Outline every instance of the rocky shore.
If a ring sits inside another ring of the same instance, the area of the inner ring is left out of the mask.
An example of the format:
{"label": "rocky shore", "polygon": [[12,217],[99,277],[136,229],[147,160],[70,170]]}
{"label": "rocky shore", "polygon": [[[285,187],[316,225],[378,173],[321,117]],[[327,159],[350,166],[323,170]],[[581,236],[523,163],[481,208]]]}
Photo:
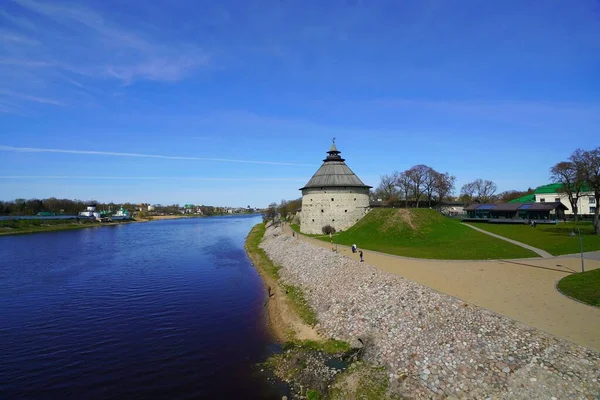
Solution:
{"label": "rocky shore", "polygon": [[319,322],[316,327],[321,335],[357,344],[359,338],[365,343],[364,358],[368,363],[382,366],[387,372],[390,390],[404,398],[525,399],[597,399],[600,394],[600,354],[529,327],[487,310],[467,304],[459,300],[398,276],[387,273],[283,234],[280,228],[269,227],[261,246],[272,260],[283,268],[278,273],[284,282],[301,287]]}

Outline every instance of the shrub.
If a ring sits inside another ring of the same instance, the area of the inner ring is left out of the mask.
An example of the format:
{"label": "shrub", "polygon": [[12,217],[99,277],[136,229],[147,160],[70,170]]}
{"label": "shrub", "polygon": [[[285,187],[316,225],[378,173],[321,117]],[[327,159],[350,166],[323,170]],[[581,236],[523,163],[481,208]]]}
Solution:
{"label": "shrub", "polygon": [[330,225],[326,225],[322,227],[322,232],[325,234],[332,234],[336,232],[336,229]]}

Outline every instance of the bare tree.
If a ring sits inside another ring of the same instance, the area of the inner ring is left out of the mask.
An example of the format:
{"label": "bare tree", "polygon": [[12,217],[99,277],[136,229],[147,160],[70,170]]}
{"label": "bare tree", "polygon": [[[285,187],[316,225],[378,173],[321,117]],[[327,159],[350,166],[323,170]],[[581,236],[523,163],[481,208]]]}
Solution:
{"label": "bare tree", "polygon": [[262,219],[266,226],[270,220],[271,220],[274,224],[276,220],[278,215],[278,210],[277,212],[278,205],[275,203],[270,203],[268,207],[263,214]]}
{"label": "bare tree", "polygon": [[398,172],[393,172],[392,174],[386,175],[380,175],[380,183],[375,192],[375,196],[387,202],[391,202],[397,200],[398,196],[397,181],[399,176]]}
{"label": "bare tree", "polygon": [[497,189],[496,184],[492,181],[480,179],[476,179],[475,181],[465,184],[461,189],[461,196],[468,197],[471,201],[475,199],[482,203],[492,202],[495,198],[494,195]]}
{"label": "bare tree", "polygon": [[431,207],[431,203],[433,198],[436,178],[439,173],[432,168],[431,167],[427,167],[423,184],[423,191],[426,196],[428,202],[428,206]]}
{"label": "bare tree", "polygon": [[434,192],[438,206],[439,208],[442,202],[442,201],[452,193],[454,189],[456,177],[451,175],[448,173],[440,173],[434,171],[433,194]]}
{"label": "bare tree", "polygon": [[583,185],[583,175],[581,170],[577,168],[577,166],[574,162],[566,161],[555,164],[550,170],[551,179],[553,182],[561,184],[561,189],[558,191],[566,194],[576,219],[578,219],[578,203]]}
{"label": "bare tree", "polygon": [[424,191],[424,187],[425,183],[430,167],[421,164],[412,167],[405,172],[410,182],[410,188],[415,201],[416,201],[416,206],[418,209],[420,200]]}
{"label": "bare tree", "polygon": [[405,171],[401,173],[397,176],[396,183],[405,201],[405,207],[408,207],[408,202],[411,190],[411,181],[408,176],[406,171]]}
{"label": "bare tree", "polygon": [[287,201],[285,200],[281,200],[281,201],[278,207],[277,206],[277,211],[281,220],[286,220],[288,216],[288,210]]}
{"label": "bare tree", "polygon": [[578,148],[570,157],[570,161],[574,163],[578,171],[580,171],[582,175],[584,183],[594,192],[595,204],[596,204],[594,216],[594,231],[596,235],[600,235],[600,223],[599,219],[600,203],[600,147],[587,151]]}
{"label": "bare tree", "polygon": [[470,182],[462,186],[461,189],[460,193],[460,197],[464,203],[468,204],[473,202],[476,190],[474,182]]}

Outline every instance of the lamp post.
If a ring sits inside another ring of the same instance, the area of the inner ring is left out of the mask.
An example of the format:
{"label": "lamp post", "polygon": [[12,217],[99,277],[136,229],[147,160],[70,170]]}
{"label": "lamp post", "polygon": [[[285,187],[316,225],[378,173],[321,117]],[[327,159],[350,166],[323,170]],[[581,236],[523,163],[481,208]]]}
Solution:
{"label": "lamp post", "polygon": [[[586,272],[584,270],[584,262],[583,249],[581,233],[579,228],[577,226],[575,229],[577,229],[579,238],[580,248],[581,260],[581,264],[582,272]],[[568,236],[575,237],[575,233],[574,230],[572,228],[572,230]]]}

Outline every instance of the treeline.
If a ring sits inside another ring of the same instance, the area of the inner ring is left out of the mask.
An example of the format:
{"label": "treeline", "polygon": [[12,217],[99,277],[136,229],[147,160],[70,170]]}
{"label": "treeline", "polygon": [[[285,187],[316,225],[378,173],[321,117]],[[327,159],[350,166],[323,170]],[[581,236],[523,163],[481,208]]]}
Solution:
{"label": "treeline", "polygon": [[394,172],[390,174],[380,176],[380,184],[374,191],[373,196],[375,200],[381,199],[388,204],[404,203],[404,206],[414,205],[416,207],[426,205],[430,207],[434,204],[440,204],[451,197],[454,190],[456,177],[447,172],[440,172],[426,165],[420,164],[412,167],[402,172]]}
{"label": "treeline", "polygon": [[[80,211],[84,211],[89,204],[95,204],[98,211],[107,211],[114,212],[118,210],[122,207],[132,214],[139,211],[142,215],[175,215],[183,213],[184,209],[179,204],[165,205],[154,205],[154,210],[148,213],[148,204],[120,203],[111,202],[107,203],[99,202],[94,200],[82,201],[84,200],[58,199],[53,197],[45,199],[25,199],[21,198],[10,201],[0,201],[0,216],[33,216],[39,213],[49,213],[57,215],[77,215]],[[227,213],[227,209],[223,207],[207,206],[195,206],[194,209],[200,209],[203,215],[219,215]]]}
{"label": "treeline", "polygon": [[100,203],[92,200],[87,201],[66,199],[58,199],[53,197],[45,199],[25,199],[21,198],[10,201],[0,201],[0,215],[8,216],[15,215],[32,216],[42,212],[49,212],[58,215],[75,215],[85,210],[87,204],[97,204],[98,209],[117,210],[122,206],[131,212],[135,211],[137,205],[131,204]]}
{"label": "treeline", "polygon": [[263,222],[282,220],[286,220],[290,217],[296,214],[296,211],[301,208],[302,204],[302,197],[294,200],[283,200],[279,203],[271,203],[263,213]]}

